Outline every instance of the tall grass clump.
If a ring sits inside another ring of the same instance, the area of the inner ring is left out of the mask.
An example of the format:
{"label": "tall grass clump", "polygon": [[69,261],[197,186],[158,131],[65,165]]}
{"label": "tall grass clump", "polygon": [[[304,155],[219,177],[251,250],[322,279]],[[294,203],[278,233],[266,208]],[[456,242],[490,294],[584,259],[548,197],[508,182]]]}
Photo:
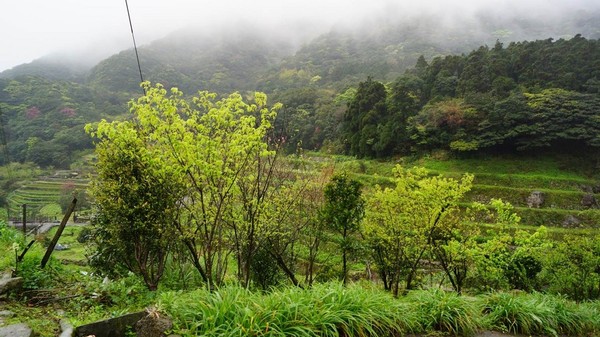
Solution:
{"label": "tall grass clump", "polygon": [[323,331],[328,336],[378,336],[409,332],[418,330],[416,312],[409,310],[410,306],[399,301],[389,294],[376,289],[359,286],[344,287],[340,284],[330,284],[318,285],[309,291],[312,300],[313,309],[308,311],[306,319],[315,320],[311,323],[317,328],[316,332]]}
{"label": "tall grass clump", "polygon": [[268,293],[251,292],[242,288],[233,286],[220,289],[214,292],[203,290],[197,290],[190,293],[172,292],[163,294],[158,306],[174,319],[174,332],[184,336],[354,336],[386,336],[416,331],[418,328],[415,313],[410,311],[408,305],[379,290],[351,286],[346,288],[339,284],[328,283],[316,286],[310,289],[302,289],[295,287],[284,288]]}
{"label": "tall grass clump", "polygon": [[591,306],[579,305],[559,296],[539,294],[509,293],[494,293],[485,298],[484,311],[491,326],[509,333],[534,334],[544,334],[554,336],[564,335],[573,336],[581,336],[598,331],[598,312]]}
{"label": "tall grass clump", "polygon": [[433,330],[451,334],[457,336],[471,336],[483,328],[483,320],[478,302],[473,298],[465,296],[461,296],[454,292],[449,292],[434,288],[427,290],[418,290],[412,291],[405,297],[404,301],[410,303],[417,315],[420,324],[423,330],[428,331]]}

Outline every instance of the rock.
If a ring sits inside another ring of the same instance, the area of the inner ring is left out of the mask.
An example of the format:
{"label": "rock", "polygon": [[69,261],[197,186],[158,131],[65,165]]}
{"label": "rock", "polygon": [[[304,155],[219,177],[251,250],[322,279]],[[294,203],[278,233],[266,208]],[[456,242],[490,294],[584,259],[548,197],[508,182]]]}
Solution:
{"label": "rock", "polygon": [[4,310],[0,311],[0,317],[10,317],[14,316],[14,313],[11,311],[7,310]]}
{"label": "rock", "polygon": [[73,334],[73,328],[71,324],[67,321],[63,319],[61,321],[60,319],[61,335],[60,333],[59,337],[71,337]]}
{"label": "rock", "polygon": [[4,327],[0,327],[0,337],[29,337],[33,336],[33,333],[30,327],[25,324],[21,323],[22,324],[17,324],[11,325]]}
{"label": "rock", "polygon": [[539,208],[543,205],[545,198],[544,193],[540,191],[533,191],[527,199],[527,204],[529,208]]}
{"label": "rock", "polygon": [[171,329],[173,325],[172,321],[165,316],[160,315],[158,311],[153,310],[149,310],[147,315],[136,323],[135,327],[136,331],[136,335],[139,337],[166,337],[165,332]]}
{"label": "rock", "polygon": [[581,224],[581,220],[572,215],[567,215],[562,223],[563,227],[568,227],[570,228],[577,227]]}
{"label": "rock", "polygon": [[147,315],[146,311],[133,313],[118,317],[92,323],[77,327],[72,335],[75,337],[86,337],[93,334],[96,337],[125,337],[129,328],[134,326],[135,323]]}
{"label": "rock", "polygon": [[6,278],[0,279],[0,295],[7,293],[12,290],[15,290],[20,289],[23,283],[23,279],[21,277],[17,277],[15,278]]}
{"label": "rock", "polygon": [[586,193],[582,198],[581,203],[582,206],[589,208],[596,207],[598,204],[596,199],[594,195],[590,193]]}
{"label": "rock", "polygon": [[54,250],[59,251],[68,250],[70,247],[67,245],[63,245],[59,243],[57,243],[54,249]]}

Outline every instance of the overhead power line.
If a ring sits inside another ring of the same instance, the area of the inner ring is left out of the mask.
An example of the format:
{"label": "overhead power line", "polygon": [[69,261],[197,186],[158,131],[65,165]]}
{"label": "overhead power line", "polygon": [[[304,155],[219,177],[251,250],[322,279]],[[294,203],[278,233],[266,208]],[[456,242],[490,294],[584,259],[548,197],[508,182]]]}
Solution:
{"label": "overhead power line", "polygon": [[[135,52],[139,73],[141,82],[144,82],[144,80],[142,72],[141,65],[138,52],[137,45],[134,33],[134,31],[131,18],[130,11],[127,0],[125,0],[125,1],[129,23]],[[142,88],[144,94],[146,94],[145,90],[146,89]]]}

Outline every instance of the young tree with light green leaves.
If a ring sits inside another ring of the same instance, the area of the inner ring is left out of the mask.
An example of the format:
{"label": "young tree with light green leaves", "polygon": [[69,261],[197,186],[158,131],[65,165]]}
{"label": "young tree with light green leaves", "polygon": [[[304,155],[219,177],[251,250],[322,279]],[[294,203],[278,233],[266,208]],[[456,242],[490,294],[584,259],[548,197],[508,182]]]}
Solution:
{"label": "young tree with light green leaves", "polygon": [[406,290],[412,289],[419,269],[425,258],[434,259],[431,249],[444,233],[458,227],[459,202],[463,196],[471,187],[473,176],[465,174],[460,181],[439,176],[429,176],[425,169],[417,168],[410,170],[398,166],[394,169],[396,186],[392,188],[377,188],[366,201],[366,213],[362,228],[363,234],[366,238],[386,289],[392,291],[397,297],[399,290],[399,283],[404,280]]}
{"label": "young tree with light green leaves", "polygon": [[[143,83],[146,94],[129,105],[133,114],[132,121],[110,123],[103,121],[98,126],[98,133],[123,133],[139,141],[140,148],[153,154],[144,160],[169,172],[168,180],[181,184],[181,189],[177,191],[176,221],[172,221],[172,227],[188,251],[195,267],[209,287],[217,286],[223,282],[231,255],[235,254],[242,269],[249,264],[245,252],[252,252],[257,227],[265,223],[261,214],[270,183],[265,173],[269,170],[275,151],[269,147],[268,137],[280,103],[268,108],[266,94],[256,93],[252,103],[246,103],[240,94],[235,93],[219,100],[215,93],[201,92],[189,102],[177,88],[168,91],[160,85],[152,86],[148,83]],[[246,280],[248,274],[242,272],[240,276]]]}

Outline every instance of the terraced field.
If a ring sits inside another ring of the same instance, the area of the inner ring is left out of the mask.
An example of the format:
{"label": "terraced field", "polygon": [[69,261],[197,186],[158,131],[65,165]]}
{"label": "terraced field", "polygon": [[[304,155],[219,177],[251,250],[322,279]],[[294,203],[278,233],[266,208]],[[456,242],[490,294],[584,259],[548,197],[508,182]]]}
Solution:
{"label": "terraced field", "polygon": [[49,204],[60,204],[61,196],[65,195],[66,191],[74,190],[84,191],[87,186],[88,180],[51,177],[23,183],[18,189],[9,194],[7,199],[9,207],[9,217],[12,219],[22,219],[22,205],[26,203],[28,221],[38,222],[48,220],[42,219],[39,213],[40,209]]}
{"label": "terraced field", "polygon": [[[467,172],[475,175],[473,188],[467,195],[466,204],[474,201],[486,202],[493,198],[510,202],[521,217],[523,226],[544,226],[558,228],[600,230],[600,179],[592,174],[590,169],[586,170],[579,165],[567,166],[566,161],[550,157],[530,158],[514,158],[461,159],[421,159],[414,161],[402,160],[403,167],[423,166],[433,174],[441,174],[448,177],[458,178]],[[333,160],[337,170],[345,170],[353,173],[355,177],[366,185],[393,185],[392,169],[396,163],[361,160],[344,157],[338,157]],[[533,192],[540,192],[543,198],[541,205],[529,205],[528,200]],[[580,167],[577,171],[572,167]]]}
{"label": "terraced field", "polygon": [[[600,176],[594,175],[593,168],[586,168],[580,161],[542,156],[538,158],[498,158],[488,157],[481,159],[445,159],[423,158],[416,160],[401,159],[397,162],[406,167],[421,166],[427,168],[432,173],[457,178],[467,172],[475,175],[473,188],[468,194],[465,204],[475,201],[486,202],[493,198],[499,198],[512,204],[521,217],[523,226],[538,226],[543,225],[556,228],[600,230],[600,192]],[[348,171],[367,187],[377,184],[385,186],[393,186],[393,169],[397,163],[392,161],[379,162],[372,160],[364,160],[341,156],[331,156],[318,153],[311,153],[302,158],[290,157],[285,159],[293,167],[307,169],[316,173],[328,166],[333,166],[336,171]],[[34,220],[40,209],[49,203],[59,203],[67,185],[81,192],[87,188],[88,180],[53,176],[26,183],[8,196],[10,217],[21,219],[21,204],[27,204],[30,219]],[[544,200],[539,207],[530,207],[527,200],[533,192],[541,192]]]}

